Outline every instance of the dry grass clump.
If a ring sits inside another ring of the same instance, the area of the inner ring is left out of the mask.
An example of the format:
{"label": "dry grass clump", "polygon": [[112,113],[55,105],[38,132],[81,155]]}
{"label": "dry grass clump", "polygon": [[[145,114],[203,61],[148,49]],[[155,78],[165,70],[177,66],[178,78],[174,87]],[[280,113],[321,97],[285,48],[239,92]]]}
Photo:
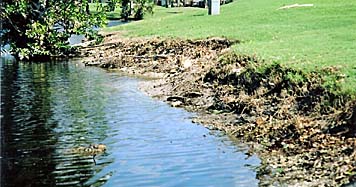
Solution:
{"label": "dry grass clump", "polygon": [[208,108],[212,110],[221,110],[234,113],[240,121],[234,127],[229,129],[231,133],[248,141],[257,142],[263,146],[261,154],[265,154],[260,176],[270,184],[297,184],[301,181],[306,181],[305,186],[317,186],[321,185],[332,186],[348,183],[355,180],[356,170],[356,120],[355,102],[351,102],[346,96],[333,94],[323,87],[323,72],[314,72],[307,74],[275,64],[266,65],[257,69],[261,64],[257,63],[255,59],[246,60],[246,57],[240,57],[233,61],[228,56],[227,63],[219,63],[207,73],[204,80],[215,86],[212,90],[216,90],[214,104]]}

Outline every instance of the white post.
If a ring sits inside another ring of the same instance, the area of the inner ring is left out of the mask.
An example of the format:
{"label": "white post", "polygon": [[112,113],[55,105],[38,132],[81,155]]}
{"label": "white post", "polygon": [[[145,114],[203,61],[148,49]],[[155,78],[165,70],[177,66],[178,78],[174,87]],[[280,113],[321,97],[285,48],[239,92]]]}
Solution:
{"label": "white post", "polygon": [[209,0],[208,3],[208,14],[211,15],[219,15],[220,13],[220,0]]}

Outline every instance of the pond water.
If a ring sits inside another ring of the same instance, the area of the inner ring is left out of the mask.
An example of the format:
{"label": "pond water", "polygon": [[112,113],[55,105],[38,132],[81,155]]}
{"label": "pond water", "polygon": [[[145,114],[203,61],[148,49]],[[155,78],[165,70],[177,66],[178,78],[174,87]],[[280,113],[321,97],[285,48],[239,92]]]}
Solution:
{"label": "pond water", "polygon": [[[82,43],[85,39],[84,35],[71,35],[71,37],[69,39],[69,44],[72,45]],[[109,20],[106,27],[110,27],[126,24],[130,22],[126,22],[119,20]]]}
{"label": "pond water", "polygon": [[[1,186],[168,186],[258,186],[256,174],[250,166],[258,166],[260,160],[254,156],[248,158],[244,153],[245,147],[232,141],[227,137],[216,131],[210,131],[203,127],[191,122],[193,115],[181,109],[173,108],[165,103],[153,99],[138,90],[137,86],[139,82],[144,80],[123,76],[116,72],[110,72],[94,67],[84,67],[78,62],[55,62],[42,64],[14,63],[1,62]],[[74,154],[70,151],[73,147],[86,146],[93,143],[104,143],[107,147],[107,152],[95,157],[96,164],[91,156]]]}

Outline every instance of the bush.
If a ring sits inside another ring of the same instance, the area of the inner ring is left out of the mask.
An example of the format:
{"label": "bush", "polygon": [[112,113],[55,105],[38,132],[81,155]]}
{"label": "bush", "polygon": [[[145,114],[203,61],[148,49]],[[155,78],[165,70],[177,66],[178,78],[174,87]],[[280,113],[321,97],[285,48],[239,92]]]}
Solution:
{"label": "bush", "polygon": [[[56,56],[68,54],[71,50],[68,40],[72,34],[84,35],[88,38],[94,39],[98,37],[98,32],[93,28],[103,26],[105,22],[105,12],[101,11],[91,15],[89,12],[88,0],[74,1],[68,1],[64,2],[55,0],[35,0],[31,1],[25,0],[19,0],[15,1],[7,0],[2,1],[1,15],[3,26],[3,34],[2,39],[11,45],[11,52],[16,58],[28,60],[38,57]],[[102,8],[100,4],[98,6]]]}

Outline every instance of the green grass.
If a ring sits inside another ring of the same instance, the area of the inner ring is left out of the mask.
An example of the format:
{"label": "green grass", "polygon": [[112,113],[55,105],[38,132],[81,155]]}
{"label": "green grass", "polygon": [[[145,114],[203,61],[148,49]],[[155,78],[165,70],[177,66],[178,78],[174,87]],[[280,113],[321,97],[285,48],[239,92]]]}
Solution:
{"label": "green grass", "polygon": [[[126,25],[104,29],[107,31],[120,30],[132,37],[139,36],[153,36],[168,37],[191,38],[204,38],[214,36],[223,36],[228,38],[241,40],[242,44],[238,44],[233,47],[236,52],[251,55],[256,55],[268,61],[278,62],[299,69],[311,71],[329,66],[338,66],[347,77],[342,84],[342,91],[351,94],[356,94],[356,1],[344,0],[321,0],[317,1],[305,0],[239,0],[221,7],[221,15],[215,16],[209,16],[206,9],[188,8],[172,8],[168,9],[160,7],[156,7],[154,15],[147,15],[143,21],[133,22]],[[292,4],[314,3],[314,7],[306,7],[281,10],[276,10],[282,6]]]}
{"label": "green grass", "polygon": [[[118,6],[116,6],[115,11],[108,12],[106,13],[107,19],[120,19],[121,17],[121,8]],[[89,3],[89,8],[90,12],[97,12],[97,3]],[[102,6],[107,6],[107,3],[102,3]]]}

